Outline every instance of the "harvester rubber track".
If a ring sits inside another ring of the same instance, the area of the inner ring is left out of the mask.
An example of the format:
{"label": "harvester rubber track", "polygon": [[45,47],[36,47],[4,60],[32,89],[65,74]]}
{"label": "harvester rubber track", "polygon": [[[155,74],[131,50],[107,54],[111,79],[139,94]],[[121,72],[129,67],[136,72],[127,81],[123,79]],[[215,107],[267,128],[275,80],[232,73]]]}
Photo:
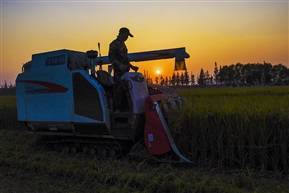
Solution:
{"label": "harvester rubber track", "polygon": [[126,154],[127,152],[126,144],[121,142],[122,141],[114,140],[114,141],[102,139],[97,139],[75,138],[71,137],[69,138],[65,137],[51,138],[46,137],[45,140],[45,145],[59,152],[61,152],[65,154],[69,154],[73,155],[77,154],[81,154],[87,157],[90,157],[102,159],[110,159],[119,158]]}

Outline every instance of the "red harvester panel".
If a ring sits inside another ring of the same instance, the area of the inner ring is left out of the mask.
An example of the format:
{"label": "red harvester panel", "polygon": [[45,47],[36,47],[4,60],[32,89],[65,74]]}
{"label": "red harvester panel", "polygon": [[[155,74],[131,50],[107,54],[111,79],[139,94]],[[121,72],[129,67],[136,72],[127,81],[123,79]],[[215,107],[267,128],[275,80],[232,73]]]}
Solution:
{"label": "red harvester panel", "polygon": [[159,94],[161,95],[156,95],[148,96],[145,101],[145,106],[146,122],[144,132],[144,138],[146,146],[150,154],[155,155],[161,155],[170,151],[171,151],[171,147],[165,131],[161,122],[157,111],[155,107],[156,107],[157,104],[153,103],[155,102],[162,99],[168,98],[168,96],[164,94]]}

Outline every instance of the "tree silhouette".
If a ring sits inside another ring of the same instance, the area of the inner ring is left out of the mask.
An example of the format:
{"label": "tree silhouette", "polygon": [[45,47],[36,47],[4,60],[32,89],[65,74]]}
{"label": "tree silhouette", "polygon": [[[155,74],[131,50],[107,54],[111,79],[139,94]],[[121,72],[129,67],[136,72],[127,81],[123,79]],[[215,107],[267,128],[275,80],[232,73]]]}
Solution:
{"label": "tree silhouette", "polygon": [[214,74],[214,80],[215,84],[218,84],[219,82],[219,72],[216,61],[215,63]]}
{"label": "tree silhouette", "polygon": [[201,68],[200,73],[198,80],[198,85],[202,87],[204,87],[206,85],[205,74],[203,68]]}
{"label": "tree silhouette", "polygon": [[160,84],[163,85],[165,84],[165,81],[162,75],[160,77]]}
{"label": "tree silhouette", "polygon": [[184,83],[187,87],[189,85],[190,79],[189,81],[189,76],[187,70],[184,72]]}
{"label": "tree silhouette", "polygon": [[191,78],[190,79],[191,85],[195,85],[195,76],[192,74],[191,73]]}
{"label": "tree silhouette", "polygon": [[155,78],[155,83],[158,84],[158,81],[159,79],[157,75]]}
{"label": "tree silhouette", "polygon": [[176,78],[176,86],[180,86],[180,76],[178,72],[177,71]]}

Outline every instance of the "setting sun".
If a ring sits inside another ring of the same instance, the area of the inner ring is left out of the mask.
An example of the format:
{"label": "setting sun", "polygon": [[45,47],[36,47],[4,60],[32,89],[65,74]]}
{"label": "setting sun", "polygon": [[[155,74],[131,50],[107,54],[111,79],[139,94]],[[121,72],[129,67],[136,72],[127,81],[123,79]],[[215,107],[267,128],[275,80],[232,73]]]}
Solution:
{"label": "setting sun", "polygon": [[159,76],[160,72],[161,74],[160,70],[156,70],[156,72]]}

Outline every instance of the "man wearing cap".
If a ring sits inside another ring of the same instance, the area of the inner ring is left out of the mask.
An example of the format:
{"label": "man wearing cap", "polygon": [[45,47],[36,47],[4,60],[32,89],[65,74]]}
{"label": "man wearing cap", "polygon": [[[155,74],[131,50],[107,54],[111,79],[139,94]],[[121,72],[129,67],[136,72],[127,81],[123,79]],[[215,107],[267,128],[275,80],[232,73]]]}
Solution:
{"label": "man wearing cap", "polygon": [[113,66],[114,70],[114,76],[117,76],[119,79],[126,71],[127,73],[130,69],[131,68],[135,71],[139,70],[138,69],[138,67],[131,65],[128,58],[128,51],[126,46],[124,42],[128,39],[128,36],[133,37],[128,28],[127,28],[124,27],[119,30],[119,34],[115,40],[110,43],[109,52],[108,57],[109,55],[109,59]]}
{"label": "man wearing cap", "polygon": [[114,71],[114,79],[116,87],[116,91],[115,98],[116,103],[115,105],[117,110],[117,112],[120,107],[122,103],[122,100],[124,93],[123,87],[121,85],[121,77],[124,73],[129,72],[130,68],[135,71],[137,71],[138,67],[131,64],[128,58],[128,51],[125,42],[128,38],[128,36],[133,37],[128,28],[122,27],[119,31],[119,33],[116,39],[111,42],[109,48],[109,53],[108,55],[109,59],[112,64]]}

